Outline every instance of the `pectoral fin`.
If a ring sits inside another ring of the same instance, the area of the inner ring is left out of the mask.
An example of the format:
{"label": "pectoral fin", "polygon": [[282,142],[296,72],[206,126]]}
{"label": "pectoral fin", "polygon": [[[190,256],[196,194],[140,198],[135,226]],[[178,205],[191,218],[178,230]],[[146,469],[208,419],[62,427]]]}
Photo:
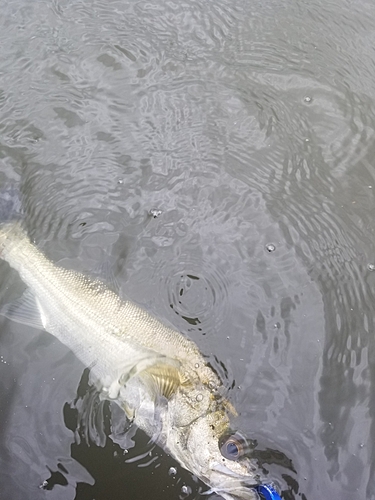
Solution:
{"label": "pectoral fin", "polygon": [[177,367],[166,363],[159,363],[153,365],[142,371],[139,375],[143,381],[154,393],[156,398],[163,395],[166,399],[170,399],[177,390],[184,382]]}
{"label": "pectoral fin", "polygon": [[11,303],[1,306],[0,311],[0,315],[4,316],[13,321],[31,326],[37,329],[44,329],[44,327],[39,305],[31,291],[27,289],[20,298]]}
{"label": "pectoral fin", "polygon": [[189,384],[179,370],[179,362],[158,356],[141,359],[138,363],[134,364],[130,370],[121,369],[122,373],[120,377],[111,381],[108,385],[103,387],[104,394],[110,399],[116,399],[119,395],[122,387],[126,386],[134,380],[140,380],[147,388],[155,401],[162,397],[170,399],[177,390],[179,386]]}

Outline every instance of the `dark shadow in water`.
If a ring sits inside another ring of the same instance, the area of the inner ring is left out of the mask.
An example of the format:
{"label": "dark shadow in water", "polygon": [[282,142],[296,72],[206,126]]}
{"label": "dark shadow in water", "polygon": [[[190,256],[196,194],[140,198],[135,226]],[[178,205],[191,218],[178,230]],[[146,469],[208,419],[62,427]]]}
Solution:
{"label": "dark shadow in water", "polygon": [[10,377],[11,376],[6,377],[7,374],[12,375],[8,367],[4,366],[4,369],[0,371],[1,382],[0,387],[0,400],[1,402],[0,409],[0,461],[9,461],[9,451],[6,445],[8,425],[12,418],[12,414],[14,410],[13,400],[17,389],[17,381],[14,376]]}
{"label": "dark shadow in water", "polygon": [[[110,484],[111,497],[121,499],[142,499],[150,497],[150,491],[153,497],[165,497],[166,493],[169,498],[194,498],[207,488],[188,472],[180,468],[178,464],[151,442],[148,436],[143,432],[130,425],[125,418],[119,424],[124,424],[120,430],[118,422],[112,421],[112,415],[115,420],[118,412],[113,415],[113,410],[108,401],[100,401],[99,394],[96,388],[89,384],[89,370],[85,369],[77,391],[77,397],[72,404],[65,404],[64,411],[64,419],[66,427],[74,432],[77,441],[71,446],[71,457],[84,466],[94,479],[94,485],[78,483],[76,490],[76,500],[103,499],[108,499],[108,489]],[[115,438],[126,444],[121,446],[108,437],[115,432]],[[171,475],[170,470],[172,466],[179,473]],[[145,470],[150,468],[158,472],[151,472]],[[181,491],[184,486],[187,488],[185,493]]]}
{"label": "dark shadow in water", "polygon": [[[49,469],[51,476],[47,479],[45,480],[41,486],[42,489],[49,491],[53,489],[55,485],[67,486],[68,482],[66,478],[62,472],[60,471],[53,471]],[[66,469],[60,464],[58,464],[59,469],[61,467],[64,473],[67,473]]]}
{"label": "dark shadow in water", "polygon": [[[111,436],[117,424],[112,418],[117,419],[108,401],[100,401],[98,392],[89,382],[89,370],[85,369],[77,391],[77,398],[70,404],[66,403],[64,407],[64,420],[66,427],[76,435],[76,441],[71,447],[71,457],[81,464],[94,479],[94,484],[77,483],[75,500],[107,500],[109,484],[111,489],[111,496],[118,499],[140,499],[150,498],[150,491],[153,498],[169,498],[190,499],[207,498],[208,487],[187,471],[183,469],[167,454],[162,449],[155,445],[145,433],[133,427],[126,421],[122,429],[116,431],[115,438],[122,437],[127,446],[121,446],[112,440]],[[268,448],[259,450],[255,442],[251,448],[251,456],[257,463],[264,476],[271,478],[269,467],[281,468],[284,472],[282,476],[289,489],[284,491],[283,499],[290,500],[300,497],[298,484],[294,476],[296,472],[290,458],[280,451]],[[51,471],[51,477],[45,481],[44,488],[48,490],[53,488],[55,484],[66,485],[68,476],[64,476],[63,466],[57,471]]]}

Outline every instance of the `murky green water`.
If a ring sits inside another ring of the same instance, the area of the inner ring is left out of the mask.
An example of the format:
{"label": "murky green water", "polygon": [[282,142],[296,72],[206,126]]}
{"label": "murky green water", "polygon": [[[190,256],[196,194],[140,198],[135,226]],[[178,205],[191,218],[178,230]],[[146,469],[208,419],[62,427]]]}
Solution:
{"label": "murky green water", "polygon": [[[375,251],[374,242],[375,140],[375,4],[370,1],[314,1],[178,0],[122,1],[108,0],[0,1],[0,185],[19,184],[24,195],[26,225],[32,238],[53,260],[75,269],[91,271],[109,262],[124,293],[195,340],[224,379],[231,399],[239,411],[238,424],[244,434],[258,442],[255,452],[271,480],[279,486],[284,500],[375,499],[375,348],[374,327]],[[2,319],[0,345],[0,498],[16,500],[33,499],[198,499],[206,488],[141,435],[123,434],[124,419],[106,407],[94,408],[89,447],[82,435],[81,411],[90,401],[85,369],[66,348],[46,334]],[[24,289],[17,275],[1,264],[1,300],[7,301]],[[153,208],[163,212],[156,219],[148,214]]]}

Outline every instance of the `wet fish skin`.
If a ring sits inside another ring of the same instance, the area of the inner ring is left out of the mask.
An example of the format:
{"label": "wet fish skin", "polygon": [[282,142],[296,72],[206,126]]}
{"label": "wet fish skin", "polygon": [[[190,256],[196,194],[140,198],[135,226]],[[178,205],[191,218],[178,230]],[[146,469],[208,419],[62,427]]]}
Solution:
{"label": "wet fish skin", "polygon": [[91,368],[91,372],[104,394],[118,403],[137,426],[151,436],[185,468],[193,473],[226,499],[252,500],[257,496],[250,487],[257,481],[250,461],[246,458],[234,462],[223,457],[220,450],[220,441],[230,428],[230,419],[233,408],[220,394],[221,382],[213,370],[209,367],[195,344],[173,329],[163,324],[144,310],[130,301],[124,301],[99,280],[93,280],[82,274],[59,267],[46,258],[29,239],[20,222],[13,222],[0,225],[0,257],[18,272],[33,296],[40,314],[43,327],[71,349],[83,363]]}

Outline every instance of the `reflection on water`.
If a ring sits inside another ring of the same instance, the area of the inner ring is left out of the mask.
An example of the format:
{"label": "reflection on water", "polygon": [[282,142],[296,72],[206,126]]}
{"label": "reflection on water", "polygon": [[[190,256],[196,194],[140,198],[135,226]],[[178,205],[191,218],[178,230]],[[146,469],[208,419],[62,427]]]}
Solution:
{"label": "reflection on water", "polygon": [[[105,264],[113,268],[123,292],[194,339],[225,382],[229,397],[239,411],[238,428],[257,444],[254,451],[268,478],[280,486],[284,499],[375,498],[374,318],[375,256],[374,231],[374,70],[373,40],[375,8],[371,2],[255,2],[220,0],[214,3],[193,1],[56,0],[52,2],[16,0],[2,3],[0,72],[0,183],[21,185],[28,233],[53,260],[75,269],[92,271]],[[99,499],[109,498],[159,498],[199,498],[205,487],[178,466],[176,474],[168,474],[176,464],[141,433],[130,433],[117,409],[99,403],[82,376],[84,368],[65,348],[45,334],[2,320],[0,343],[0,488],[5,498]],[[1,263],[0,300],[11,300],[24,289],[17,276]],[[152,208],[162,212],[157,218],[150,216]]]}

